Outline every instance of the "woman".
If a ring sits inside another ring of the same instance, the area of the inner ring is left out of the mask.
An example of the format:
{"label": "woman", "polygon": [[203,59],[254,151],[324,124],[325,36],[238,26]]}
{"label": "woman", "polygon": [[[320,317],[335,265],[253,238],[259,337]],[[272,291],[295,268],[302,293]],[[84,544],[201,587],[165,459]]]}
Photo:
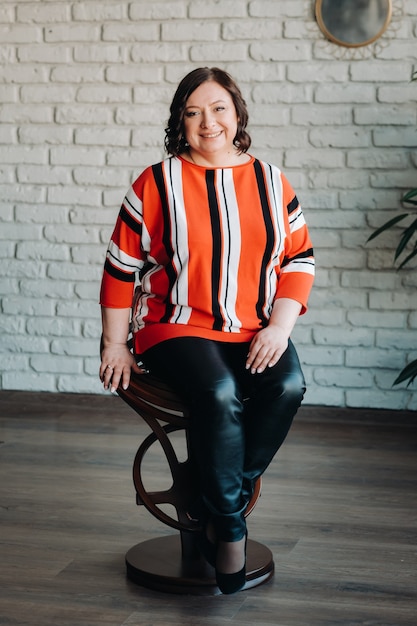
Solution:
{"label": "woman", "polygon": [[[105,388],[128,387],[131,370],[141,372],[136,359],[175,389],[191,407],[191,449],[199,471],[201,498],[193,513],[204,524],[199,543],[205,558],[215,566],[217,583],[223,593],[232,593],[244,587],[247,531],[244,512],[258,477],[264,472],[284,440],[305,392],[304,379],[290,335],[298,316],[305,311],[314,273],[313,251],[303,215],[294,192],[280,170],[249,155],[250,138],[246,130],[248,114],[241,92],[231,77],[219,68],[200,68],[187,75],[179,85],[171,105],[165,143],[169,158],[145,170],[127,192],[109,245],[101,289],[103,344],[100,376]],[[126,345],[130,318],[133,323],[136,360]]]}

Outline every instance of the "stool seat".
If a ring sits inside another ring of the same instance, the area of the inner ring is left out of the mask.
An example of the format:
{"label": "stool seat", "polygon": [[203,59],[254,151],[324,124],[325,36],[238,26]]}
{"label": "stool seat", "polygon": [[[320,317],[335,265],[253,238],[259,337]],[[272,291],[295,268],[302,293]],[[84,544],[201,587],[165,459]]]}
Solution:
{"label": "stool seat", "polygon": [[[200,528],[197,522],[188,515],[189,507],[198,496],[198,485],[195,479],[196,473],[190,458],[189,427],[190,418],[187,406],[167,385],[152,375],[132,373],[129,386],[125,391],[120,385],[117,391],[119,396],[148,424],[152,431],[139,446],[133,465],[133,480],[136,491],[136,503],[144,506],[152,515],[165,524],[179,531],[176,535],[169,535],[145,541],[132,547],[126,554],[127,575],[133,582],[152,589],[174,593],[201,595],[216,595],[220,593],[216,583],[214,570],[202,557],[196,546],[195,537]],[[148,451],[156,441],[162,447],[171,473],[172,485],[167,489],[159,491],[148,491],[144,483],[142,470]],[[271,550],[257,542],[248,538],[247,549],[247,572],[245,590],[269,580],[275,571]],[[184,431],[187,457],[184,461],[179,461],[170,437],[176,431]],[[255,506],[261,491],[261,479],[257,480],[252,498],[244,515],[248,516]],[[176,518],[160,507],[165,504],[171,505],[175,510]]]}

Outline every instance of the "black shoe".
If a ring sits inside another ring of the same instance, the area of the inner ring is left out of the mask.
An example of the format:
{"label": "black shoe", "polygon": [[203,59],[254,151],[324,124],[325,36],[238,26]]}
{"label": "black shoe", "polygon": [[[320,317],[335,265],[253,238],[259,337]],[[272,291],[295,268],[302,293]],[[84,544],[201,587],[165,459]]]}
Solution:
{"label": "black shoe", "polygon": [[242,590],[246,583],[246,563],[242,569],[235,573],[229,574],[222,573],[216,570],[216,579],[217,585],[223,594],[232,594]]}
{"label": "black shoe", "polygon": [[246,582],[246,557],[247,535],[246,531],[245,544],[245,563],[241,570],[237,572],[228,574],[220,572],[216,569],[216,581],[218,586],[220,590],[223,594],[231,594],[235,593],[239,591],[245,586]]}

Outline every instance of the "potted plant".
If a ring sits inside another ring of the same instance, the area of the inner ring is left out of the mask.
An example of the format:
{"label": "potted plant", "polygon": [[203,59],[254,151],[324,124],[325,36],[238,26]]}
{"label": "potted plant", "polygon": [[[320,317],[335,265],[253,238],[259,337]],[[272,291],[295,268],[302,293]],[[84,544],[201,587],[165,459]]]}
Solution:
{"label": "potted plant", "polygon": [[[400,270],[415,257],[417,256],[417,219],[415,211],[417,211],[417,188],[413,188],[403,195],[401,199],[403,204],[410,205],[412,210],[406,213],[403,213],[389,220],[375,231],[366,241],[370,241],[385,231],[396,225],[407,218],[411,218],[411,223],[404,227],[401,233],[399,242],[396,249],[394,257],[394,262],[400,259],[400,263],[397,269]],[[417,359],[407,365],[400,373],[392,385],[396,385],[404,381],[408,380],[407,387],[413,382],[417,375]],[[412,75],[412,81],[417,81],[417,70]],[[411,252],[410,247],[406,248],[411,244]]]}

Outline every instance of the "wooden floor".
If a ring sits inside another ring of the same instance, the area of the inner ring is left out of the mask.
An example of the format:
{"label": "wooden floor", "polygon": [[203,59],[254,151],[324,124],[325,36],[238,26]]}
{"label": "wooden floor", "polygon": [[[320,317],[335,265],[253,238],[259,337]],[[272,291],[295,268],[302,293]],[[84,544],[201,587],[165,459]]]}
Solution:
{"label": "wooden floor", "polygon": [[[302,407],[287,440],[264,478],[262,497],[248,521],[250,537],[268,545],[273,553],[276,567],[275,576],[265,585],[230,596],[195,597],[161,593],[138,586],[126,579],[124,556],[129,548],[140,541],[175,532],[154,519],[143,507],[136,507],[131,468],[136,449],[148,429],[118,397],[2,391],[0,395],[0,625],[21,626],[188,626],[359,626],[417,626],[417,421],[415,413]],[[162,485],[166,471],[156,452],[150,459],[150,478]]]}

